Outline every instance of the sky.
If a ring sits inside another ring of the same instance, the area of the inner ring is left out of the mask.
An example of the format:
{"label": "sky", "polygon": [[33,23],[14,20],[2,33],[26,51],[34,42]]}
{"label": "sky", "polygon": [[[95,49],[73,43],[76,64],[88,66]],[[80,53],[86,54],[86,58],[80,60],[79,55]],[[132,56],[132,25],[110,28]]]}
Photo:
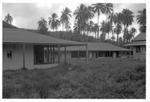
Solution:
{"label": "sky", "polygon": [[[66,7],[67,7],[72,11],[72,15],[75,10],[82,2],[80,3],[46,3],[42,2],[44,3],[3,3],[2,6],[2,18],[3,20],[8,13],[13,17],[13,25],[14,25],[20,28],[35,29],[37,29],[38,25],[37,23],[40,19],[42,17],[48,20],[48,17],[53,13],[57,13],[59,18],[61,14],[61,11]],[[134,16],[136,16],[138,11],[143,9],[147,7],[146,6],[144,3],[116,3],[118,4],[114,4],[114,12],[121,12],[122,10],[123,9],[127,9],[125,8],[132,10],[134,14]],[[133,26],[137,29],[138,33],[139,26],[136,21],[136,19],[134,19],[134,21],[131,27]],[[71,22],[72,27],[73,29],[74,22],[74,18],[73,16],[70,20]],[[100,19],[100,23],[103,19],[104,20],[107,18],[103,15],[101,15]],[[97,20],[97,16],[96,14],[94,19],[93,17],[93,20],[96,24]],[[83,3],[86,5],[91,5],[91,3]]]}

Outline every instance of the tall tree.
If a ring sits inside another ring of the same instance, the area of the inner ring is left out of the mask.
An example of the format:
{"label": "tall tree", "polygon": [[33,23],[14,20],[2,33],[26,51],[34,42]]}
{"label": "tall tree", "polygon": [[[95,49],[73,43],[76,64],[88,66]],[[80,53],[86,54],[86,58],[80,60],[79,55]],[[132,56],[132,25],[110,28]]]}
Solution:
{"label": "tall tree", "polygon": [[118,23],[115,29],[114,30],[115,34],[116,32],[117,38],[117,42],[119,42],[119,34],[120,34],[122,30],[122,26]]}
{"label": "tall tree", "polygon": [[130,40],[130,42],[132,38],[133,40],[133,37],[136,35],[134,34],[138,31],[133,27],[132,27],[129,32],[130,32],[131,37]]}
{"label": "tall tree", "polygon": [[136,17],[137,22],[140,24],[140,32],[146,32],[146,8],[142,9],[144,10],[138,11],[138,15]]}
{"label": "tall tree", "polygon": [[[100,39],[105,40],[105,36],[107,32],[107,23],[104,21],[102,21],[100,30],[101,30],[102,33]],[[103,35],[102,36],[102,34],[103,34]],[[101,39],[101,37],[102,37],[102,38]]]}
{"label": "tall tree", "polygon": [[88,23],[89,19],[91,19],[94,15],[92,12],[92,11],[91,7],[87,7],[86,5],[82,4],[78,7],[77,8],[74,13],[75,17],[75,21],[76,27],[77,25],[79,29],[78,29],[80,33],[84,31],[85,31],[87,23]]}
{"label": "tall tree", "polygon": [[99,28],[98,24],[94,24],[93,27],[93,31],[95,34],[95,38],[99,38],[97,36],[98,30],[99,32]]}
{"label": "tall tree", "polygon": [[[101,13],[105,13],[105,5],[102,3],[95,3],[97,4],[93,4],[93,9],[96,14],[97,12],[98,18],[98,25],[99,27],[99,23],[100,15]],[[98,31],[98,37],[99,35],[99,29]]]}
{"label": "tall tree", "polygon": [[44,18],[40,18],[42,19],[38,21],[38,31],[41,33],[45,34],[47,31],[48,30],[47,26],[47,22]]}
{"label": "tall tree", "polygon": [[[87,32],[87,36],[89,36],[89,32],[92,31],[92,27],[94,23],[91,19],[94,17],[94,12],[92,7],[91,6],[87,6],[86,10],[85,11],[85,15],[88,17],[86,23],[85,29]],[[90,21],[89,22],[89,20],[90,20]],[[88,40],[88,37],[87,38]]]}
{"label": "tall tree", "polygon": [[67,32],[70,28],[70,22],[69,22],[71,15],[71,10],[70,9],[66,7],[62,12],[61,16],[60,21],[62,25],[66,30]]}
{"label": "tall tree", "polygon": [[127,9],[123,9],[121,13],[121,21],[124,26],[124,38],[125,36],[124,41],[128,41],[129,40],[125,38],[127,38],[126,35],[127,34],[129,34],[126,32],[130,32],[128,30],[128,26],[132,24],[133,20],[133,16],[134,18],[133,13],[131,10]]}
{"label": "tall tree", "polygon": [[128,26],[132,24],[133,20],[133,16],[134,18],[133,13],[131,10],[127,9],[123,9],[121,13],[122,14],[121,19],[122,23],[124,26],[124,27],[128,28]]}
{"label": "tall tree", "polygon": [[101,29],[102,33],[108,34],[108,40],[109,38],[109,34],[111,30],[111,26],[110,22],[107,22],[103,21],[101,25],[100,31]]}
{"label": "tall tree", "polygon": [[[109,29],[113,30],[112,27],[112,23],[113,23],[110,19],[109,21],[109,17],[112,13],[113,15],[113,4],[111,3],[106,3],[105,6],[106,21],[111,25],[111,28]],[[109,38],[109,32],[108,34],[108,40]]]}
{"label": "tall tree", "polygon": [[9,13],[5,16],[4,20],[6,23],[11,24],[12,24],[13,18]]}
{"label": "tall tree", "polygon": [[55,29],[57,32],[57,30],[60,24],[60,21],[58,19],[58,15],[55,13],[54,12],[51,16],[50,18],[49,16],[49,25],[50,27],[53,31],[53,33]]}
{"label": "tall tree", "polygon": [[106,3],[105,6],[105,11],[106,17],[106,21],[108,21],[110,14],[114,13],[113,12],[113,4],[111,3]]}
{"label": "tall tree", "polygon": [[110,13],[108,17],[109,21],[111,24],[111,28],[112,36],[114,36],[114,27],[113,29],[114,25],[115,15],[113,11],[112,13]]}

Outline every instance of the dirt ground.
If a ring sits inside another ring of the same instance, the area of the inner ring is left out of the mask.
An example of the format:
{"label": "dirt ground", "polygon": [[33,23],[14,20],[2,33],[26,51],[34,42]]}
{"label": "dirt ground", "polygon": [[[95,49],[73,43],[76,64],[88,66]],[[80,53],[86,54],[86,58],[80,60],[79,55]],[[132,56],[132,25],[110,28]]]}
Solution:
{"label": "dirt ground", "polygon": [[98,59],[90,59],[88,65],[85,60],[80,60],[78,59],[74,60],[72,64],[65,64],[67,65],[62,64],[56,67],[52,68],[45,69],[23,70],[7,71],[3,71],[3,98],[93,98],[108,99],[113,98],[117,99],[126,98],[145,98],[145,89],[146,91],[145,82],[146,66],[144,61],[139,61],[129,58],[119,58],[115,59],[111,58],[102,58]]}

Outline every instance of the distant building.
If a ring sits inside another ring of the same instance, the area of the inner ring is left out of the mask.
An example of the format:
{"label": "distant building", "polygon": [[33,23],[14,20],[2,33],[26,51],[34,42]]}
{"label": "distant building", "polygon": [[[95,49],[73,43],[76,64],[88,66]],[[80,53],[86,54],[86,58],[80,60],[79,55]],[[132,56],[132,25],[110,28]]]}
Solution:
{"label": "distant building", "polygon": [[[87,50],[88,48],[88,58],[90,59],[94,58],[109,57],[115,58],[120,57],[127,57],[127,55],[131,55],[132,51],[129,49],[127,49],[120,47],[112,45],[113,44],[99,42],[95,43],[94,42],[92,43],[88,43]],[[86,47],[84,46],[76,46],[72,47],[67,47],[67,52],[69,58],[70,55],[70,59],[73,58],[86,58]]]}
{"label": "distant building", "polygon": [[137,35],[132,41],[132,42],[126,45],[127,47],[133,50],[133,57],[136,59],[140,59],[145,60],[146,58],[146,34],[145,33],[141,33]]}

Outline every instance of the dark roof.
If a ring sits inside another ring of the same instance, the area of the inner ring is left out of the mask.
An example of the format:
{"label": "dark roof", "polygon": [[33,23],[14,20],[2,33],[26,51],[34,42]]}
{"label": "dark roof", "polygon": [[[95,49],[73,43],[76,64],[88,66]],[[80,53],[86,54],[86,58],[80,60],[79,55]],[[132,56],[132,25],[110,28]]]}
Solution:
{"label": "dark roof", "polygon": [[[100,43],[88,43],[88,50],[91,51],[131,51],[131,50],[116,46],[112,45],[113,44],[98,42]],[[86,49],[85,45],[84,47],[82,46],[75,46],[73,47],[67,47],[67,51],[85,51]]]}
{"label": "dark roof", "polygon": [[17,27],[13,25],[9,24],[4,21],[3,22],[3,28],[16,28],[17,30]]}
{"label": "dark roof", "polygon": [[44,35],[37,33],[32,32],[19,29],[5,28],[3,28],[3,42],[6,43],[29,43],[44,44],[50,44],[59,45],[57,44],[69,46],[70,44],[70,46],[77,45],[85,45],[85,43],[83,43],[72,41],[67,40],[59,39],[52,37]]}
{"label": "dark roof", "polygon": [[146,41],[137,41],[124,45],[127,46],[139,46],[146,45]]}
{"label": "dark roof", "polygon": [[146,41],[146,34],[145,33],[141,33],[137,35],[133,40],[134,41]]}
{"label": "dark roof", "polygon": [[145,33],[141,33],[137,35],[132,41],[132,42],[125,45],[123,46],[139,46],[146,45],[146,34]]}

